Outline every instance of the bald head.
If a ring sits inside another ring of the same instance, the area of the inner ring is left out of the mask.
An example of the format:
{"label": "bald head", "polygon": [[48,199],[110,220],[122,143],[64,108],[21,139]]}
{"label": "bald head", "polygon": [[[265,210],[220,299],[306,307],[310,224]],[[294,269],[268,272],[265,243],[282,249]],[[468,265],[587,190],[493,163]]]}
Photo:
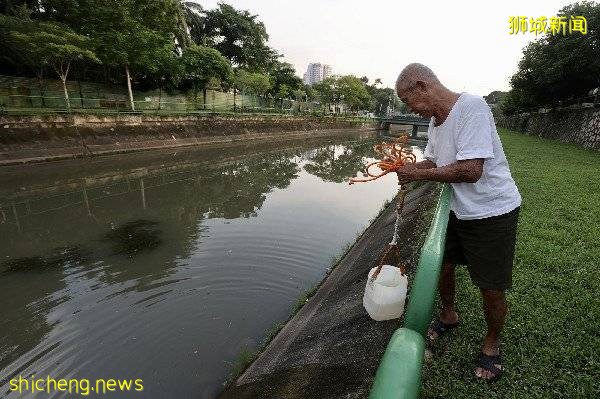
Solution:
{"label": "bald head", "polygon": [[455,102],[459,95],[451,91],[444,86],[430,68],[420,63],[411,63],[405,67],[399,75],[396,84],[396,91],[399,98],[409,107],[411,111],[423,117],[428,118],[435,115],[437,119],[442,120],[446,117],[447,113]]}
{"label": "bald head", "polygon": [[396,82],[396,89],[398,93],[401,93],[408,88],[412,87],[419,81],[424,82],[432,86],[440,83],[437,77],[429,67],[419,63],[411,63],[404,68],[399,75]]}

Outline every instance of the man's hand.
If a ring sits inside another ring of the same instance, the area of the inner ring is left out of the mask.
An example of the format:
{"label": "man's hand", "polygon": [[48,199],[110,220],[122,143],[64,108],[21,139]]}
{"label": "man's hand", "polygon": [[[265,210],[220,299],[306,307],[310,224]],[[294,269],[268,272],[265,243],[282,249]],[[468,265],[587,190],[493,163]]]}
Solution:
{"label": "man's hand", "polygon": [[460,160],[451,164],[440,167],[421,169],[416,165],[408,163],[396,172],[398,176],[399,184],[403,184],[417,180],[423,180],[452,183],[476,183],[482,175],[483,171],[484,159],[470,159],[466,160]]}
{"label": "man's hand", "polygon": [[420,169],[412,163],[407,163],[396,171],[398,179],[398,183],[401,185],[406,184],[413,181],[420,180]]}

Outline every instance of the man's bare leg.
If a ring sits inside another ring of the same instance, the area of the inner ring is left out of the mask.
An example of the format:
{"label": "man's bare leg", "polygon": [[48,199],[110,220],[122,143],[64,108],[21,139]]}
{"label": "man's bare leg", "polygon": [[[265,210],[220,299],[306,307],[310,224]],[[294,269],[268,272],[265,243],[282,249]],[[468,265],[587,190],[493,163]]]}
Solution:
{"label": "man's bare leg", "polygon": [[[484,314],[487,325],[487,333],[483,341],[482,350],[484,354],[494,356],[499,354],[500,340],[500,335],[505,322],[507,311],[507,307],[505,291],[493,290],[487,290],[481,289],[481,292],[483,300]],[[476,376],[488,379],[494,377],[493,373],[478,367],[476,370]],[[495,365],[500,369],[501,365]]]}
{"label": "man's bare leg", "polygon": [[[438,289],[442,304],[442,309],[439,318],[441,321],[447,324],[454,324],[458,322],[458,315],[455,310],[454,297],[455,299],[455,265],[451,263],[443,263],[440,278],[438,285]],[[433,339],[437,338],[438,334],[430,328],[428,332],[429,339]]]}

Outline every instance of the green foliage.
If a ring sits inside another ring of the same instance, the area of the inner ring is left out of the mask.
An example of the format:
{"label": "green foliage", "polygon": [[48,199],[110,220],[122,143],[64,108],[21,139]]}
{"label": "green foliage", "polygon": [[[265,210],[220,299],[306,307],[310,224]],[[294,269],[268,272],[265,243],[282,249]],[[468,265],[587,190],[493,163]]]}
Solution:
{"label": "green foliage", "polygon": [[212,78],[222,82],[227,82],[231,80],[233,75],[232,69],[227,59],[220,54],[217,50],[202,46],[192,45],[184,50],[181,59],[181,63],[183,67],[183,82],[188,86],[198,89],[205,89]]}
{"label": "green foliage", "polygon": [[233,382],[236,378],[240,376],[243,371],[257,358],[258,352],[252,350],[247,347],[245,347],[239,351],[238,357],[231,370],[227,380],[229,383]]}
{"label": "green foliage", "polygon": [[505,112],[510,113],[524,111],[534,107],[559,105],[566,102],[574,102],[583,97],[592,89],[600,86],[600,12],[600,5],[592,2],[580,2],[563,7],[556,16],[563,16],[568,23],[570,16],[584,16],[587,20],[588,33],[584,35],[579,32],[555,35],[547,33],[539,39],[528,44],[524,51],[516,73],[511,78],[512,90],[504,101],[502,107]]}
{"label": "green foliage", "polygon": [[370,109],[372,104],[371,103],[372,99],[365,87],[365,84],[357,77],[350,75],[340,77],[337,81],[337,85],[341,100],[350,107],[351,110],[357,111],[361,109]]}
{"label": "green foliage", "polygon": [[[0,20],[0,25],[6,36],[7,47],[11,52],[15,60],[20,60],[36,73],[40,82],[46,66],[51,66],[60,78],[63,84],[66,107],[70,109],[70,105],[66,88],[66,82],[69,72],[72,63],[77,61],[100,62],[94,52],[90,50],[90,42],[87,37],[76,33],[66,25],[54,22],[33,22],[27,14],[23,12],[15,17],[9,17],[3,16]],[[19,21],[22,25],[16,25]]]}
{"label": "green foliage", "polygon": [[344,103],[354,111],[372,109],[374,105],[372,96],[370,94],[364,81],[352,75],[346,75],[344,76],[327,78],[311,87],[317,93],[317,97],[322,102],[326,104],[339,103]]}
{"label": "green foliage", "polygon": [[321,102],[326,104],[337,103],[339,100],[339,93],[337,89],[337,79],[332,77],[333,78],[327,78],[320,82],[313,85],[312,88],[316,94],[316,98],[318,98]]}
{"label": "green foliage", "polygon": [[82,61],[101,62],[92,50],[90,50],[90,40],[86,37],[76,33],[66,26],[56,23],[46,22],[39,24],[39,29],[28,34],[14,33],[15,39],[20,43],[20,47],[26,51],[30,51],[40,59],[40,63],[46,63],[52,66],[55,71],[62,79],[66,79],[71,63],[75,61]]}
{"label": "green foliage", "polygon": [[1,61],[11,64],[16,67],[24,67],[33,72],[40,78],[41,78],[47,65],[47,60],[43,59],[41,54],[42,50],[36,47],[29,37],[39,30],[38,24],[34,21],[30,19],[30,10],[20,7],[15,10],[15,15],[8,15],[0,14],[0,35],[3,39],[0,43]]}
{"label": "green foliage", "polygon": [[304,101],[306,94],[304,90],[300,89],[296,90],[293,90],[292,94],[297,101]]}
{"label": "green foliage", "polygon": [[304,85],[304,87],[303,89],[307,96],[310,101],[315,101],[313,100],[317,99],[318,95],[317,91],[311,86],[309,85]]}
{"label": "green foliage", "polygon": [[[201,34],[204,24],[204,10],[201,5],[192,1],[182,1],[180,0],[179,3],[181,11],[180,16],[184,18],[179,22],[179,29],[183,31],[180,35],[185,37],[184,41],[186,46],[194,42],[193,38],[203,34]],[[204,41],[197,41],[194,43],[201,45]]]}
{"label": "green foliage", "polygon": [[392,103],[399,105],[401,103],[397,97],[394,89],[388,88],[377,88],[376,85],[371,85],[366,87],[369,93],[373,97],[372,109],[375,113],[384,115],[389,106],[393,105]]}
{"label": "green foliage", "polygon": [[279,90],[275,93],[276,98],[285,99],[283,98],[288,98],[290,95],[290,89],[287,85],[283,84],[279,86]]}
{"label": "green foliage", "polygon": [[258,95],[265,95],[271,88],[271,82],[269,76],[261,73],[256,72],[252,73],[242,69],[238,69],[236,72],[235,83],[238,88],[245,92],[249,92]]}
{"label": "green foliage", "polygon": [[[268,35],[264,25],[257,16],[221,2],[216,8],[208,10],[195,2],[179,0],[32,0],[0,3],[0,21],[2,73],[18,75],[37,75],[42,92],[44,70],[53,65],[63,77],[69,67],[77,79],[121,83],[129,76],[132,84],[143,89],[183,89],[230,88],[233,83],[242,91],[278,99],[288,98],[318,100],[327,104],[346,103],[352,110],[373,109],[385,100],[376,86],[382,82],[379,78],[370,86],[367,77],[360,79],[350,76],[329,79],[313,87],[304,86],[292,65],[279,60],[281,55],[267,45]],[[42,35],[32,36],[32,32],[47,32]],[[233,77],[232,65],[238,72]],[[134,98],[130,92],[131,108]]]}
{"label": "green foliage", "polygon": [[276,96],[280,91],[281,86],[284,85],[291,91],[299,89],[302,87],[302,81],[296,74],[294,67],[289,63],[274,61],[269,69],[269,75],[271,76],[272,86],[272,93]]}
{"label": "green foliage", "polygon": [[264,24],[258,20],[256,15],[251,14],[245,10],[241,11],[225,3],[220,3],[216,9],[204,11],[204,17],[203,24],[191,32],[193,40],[197,43],[215,48],[224,56],[230,60],[233,65],[254,71],[259,70],[264,70],[265,65],[271,63],[278,58],[278,54],[267,46],[268,35]]}
{"label": "green foliage", "polygon": [[[81,0],[80,13],[80,23],[82,31],[91,37],[99,57],[105,65],[118,67],[128,66],[133,74],[155,74],[160,70],[160,66],[165,59],[169,59],[175,50],[173,39],[173,33],[176,28],[175,9],[170,1],[165,0],[154,2],[150,0]],[[93,13],[83,13],[87,10],[94,9]],[[172,14],[168,16],[169,9]]]}

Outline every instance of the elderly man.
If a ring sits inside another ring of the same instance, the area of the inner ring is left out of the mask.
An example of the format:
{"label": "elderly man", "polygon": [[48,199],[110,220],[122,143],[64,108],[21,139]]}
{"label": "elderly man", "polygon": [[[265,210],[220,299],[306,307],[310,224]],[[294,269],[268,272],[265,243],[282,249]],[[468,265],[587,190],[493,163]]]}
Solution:
{"label": "elderly man", "polygon": [[472,281],[480,289],[487,329],[482,345],[482,351],[475,372],[476,376],[491,381],[497,380],[502,374],[502,364],[499,338],[507,312],[505,292],[511,285],[516,232],[521,196],[511,176],[508,164],[489,107],[481,97],[465,93],[455,93],[446,88],[429,68],[421,64],[414,63],[405,67],[397,79],[396,88],[398,96],[414,112],[431,120],[428,130],[428,141],[424,154],[425,160],[402,168],[397,172],[399,181],[403,183],[417,180],[426,180],[451,183],[453,191],[444,258],[439,285],[442,308],[438,319],[432,323],[428,333],[429,340],[434,340],[460,324],[454,303],[455,291],[455,265],[460,264],[466,265]]}

